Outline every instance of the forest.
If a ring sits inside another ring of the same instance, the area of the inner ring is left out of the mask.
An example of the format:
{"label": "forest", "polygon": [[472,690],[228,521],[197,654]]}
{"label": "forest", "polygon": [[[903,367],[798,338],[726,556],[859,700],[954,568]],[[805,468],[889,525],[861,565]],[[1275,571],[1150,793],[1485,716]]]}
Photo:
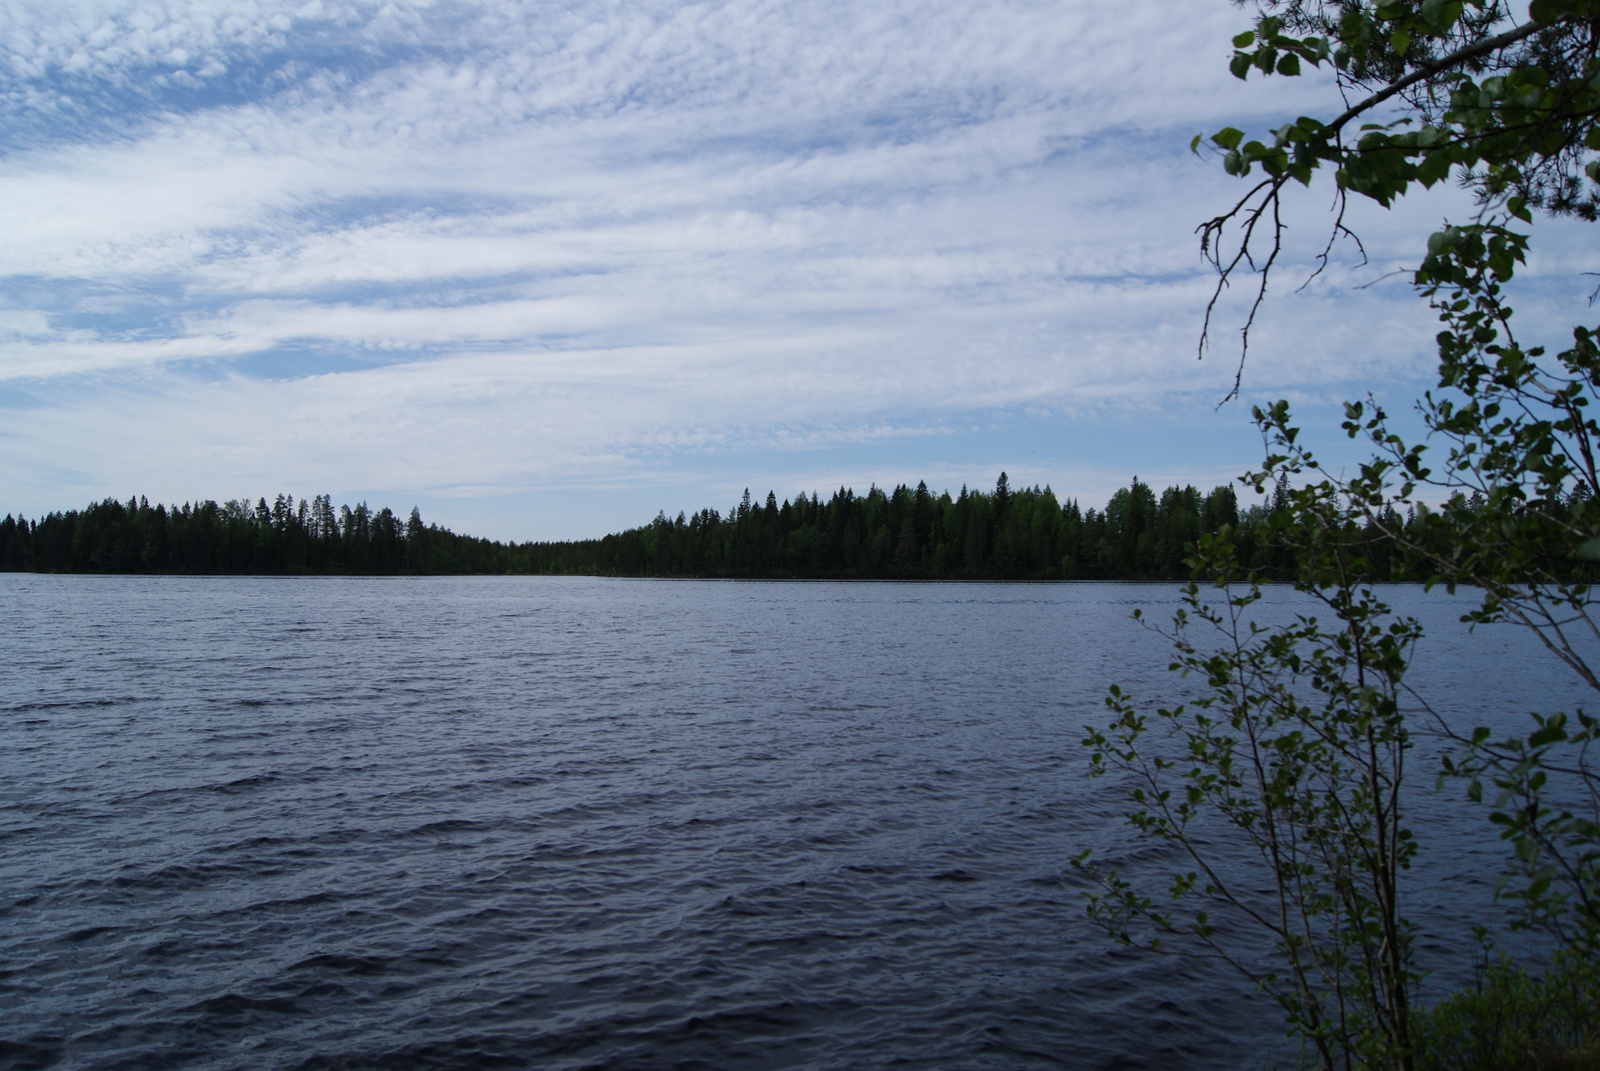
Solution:
{"label": "forest", "polygon": [[[595,539],[559,542],[500,542],[460,534],[424,521],[416,508],[404,519],[387,508],[333,506],[329,496],[266,498],[152,507],[144,497],[104,501],[31,521],[8,515],[0,523],[0,571],[135,574],[367,575],[516,574],[739,578],[984,580],[1177,580],[1190,576],[1186,559],[1198,537],[1230,528],[1246,562],[1264,578],[1288,577],[1294,569],[1294,557],[1274,536],[1273,518],[1287,509],[1284,485],[1242,508],[1231,485],[1202,493],[1192,486],[1172,486],[1159,493],[1136,477],[1101,508],[1081,509],[1076,499],[1059,500],[1049,487],[1012,488],[1003,472],[992,490],[933,494],[924,482],[858,493],[842,487],[824,502],[815,492],[779,502],[772,491],[758,504],[748,493],[725,513],[706,508]],[[1407,544],[1426,543],[1440,516],[1422,507],[1351,535],[1364,539],[1387,580],[1426,579],[1383,531],[1403,533]]]}

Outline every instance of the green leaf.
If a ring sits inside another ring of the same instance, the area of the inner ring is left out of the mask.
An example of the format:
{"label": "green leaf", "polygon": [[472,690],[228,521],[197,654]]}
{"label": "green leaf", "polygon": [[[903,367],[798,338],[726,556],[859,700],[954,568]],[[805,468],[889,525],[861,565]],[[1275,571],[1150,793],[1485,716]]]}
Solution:
{"label": "green leaf", "polygon": [[1250,55],[1243,52],[1236,52],[1230,62],[1230,71],[1237,78],[1242,80],[1246,79],[1252,64]]}
{"label": "green leaf", "polygon": [[[1533,748],[1541,748],[1566,739],[1567,734],[1562,726],[1558,724],[1552,724],[1541,728],[1528,736],[1528,747]],[[1541,770],[1529,778],[1529,786],[1536,791],[1543,785],[1543,774]]]}
{"label": "green leaf", "polygon": [[1226,127],[1212,135],[1211,139],[1214,144],[1226,150],[1236,150],[1244,136],[1244,132],[1233,127]]}
{"label": "green leaf", "polygon": [[1247,30],[1235,36],[1232,40],[1233,46],[1237,49],[1243,49],[1248,47],[1255,42],[1255,32]]}
{"label": "green leaf", "polygon": [[1448,31],[1461,17],[1463,6],[1458,0],[1424,0],[1421,9],[1422,18],[1434,28],[1442,32]]}
{"label": "green leaf", "polygon": [[1532,0],[1529,6],[1529,16],[1533,21],[1547,25],[1555,21],[1561,14],[1561,6],[1551,0]]}
{"label": "green leaf", "polygon": [[1396,54],[1403,56],[1409,47],[1411,33],[1403,29],[1394,31],[1390,37],[1391,46]]}
{"label": "green leaf", "polygon": [[1560,20],[1565,16],[1574,12],[1574,5],[1568,0],[1532,0],[1529,6],[1529,17],[1534,21],[1544,25],[1550,25]]}
{"label": "green leaf", "polygon": [[1451,160],[1443,154],[1429,154],[1418,167],[1417,172],[1418,179],[1427,188],[1447,178],[1452,166]]}
{"label": "green leaf", "polygon": [[1298,76],[1301,72],[1299,57],[1292,53],[1285,53],[1280,59],[1276,68],[1278,74],[1284,76]]}

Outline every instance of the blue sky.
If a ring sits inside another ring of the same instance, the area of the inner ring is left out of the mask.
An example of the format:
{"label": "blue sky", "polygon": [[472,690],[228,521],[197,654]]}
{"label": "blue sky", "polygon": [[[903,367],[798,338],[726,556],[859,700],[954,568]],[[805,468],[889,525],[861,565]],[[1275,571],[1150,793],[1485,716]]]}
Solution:
{"label": "blue sky", "polygon": [[[588,536],[739,497],[926,480],[935,488],[991,485],[1000,470],[1095,505],[1135,474],[1150,482],[1223,483],[1259,459],[1247,403],[1282,395],[1325,424],[1337,400],[1370,390],[1403,408],[1428,373],[1432,320],[1401,279],[1357,289],[1415,261],[1423,238],[1461,198],[1444,190],[1391,213],[1356,211],[1369,263],[1344,255],[1312,287],[1293,293],[1327,229],[1328,191],[1311,189],[1295,205],[1293,247],[1253,348],[1244,401],[1215,409],[1235,371],[1227,330],[1204,362],[1194,353],[1209,278],[1192,230],[1241,191],[1215,162],[1188,153],[1192,134],[1328,111],[1332,87],[1317,78],[1240,83],[1227,76],[1228,38],[1249,20],[1227,0],[762,2],[232,0],[0,2],[0,512],[32,514],[135,493],[166,501],[294,493],[410,509],[459,530],[512,539]],[[1575,238],[1534,266],[1549,281],[1539,300],[1565,306],[1585,294]]]}

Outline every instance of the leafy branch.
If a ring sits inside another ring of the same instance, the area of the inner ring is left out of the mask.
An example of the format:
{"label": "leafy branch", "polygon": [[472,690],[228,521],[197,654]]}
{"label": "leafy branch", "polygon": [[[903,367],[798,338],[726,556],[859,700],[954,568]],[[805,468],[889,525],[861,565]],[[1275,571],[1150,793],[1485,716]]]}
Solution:
{"label": "leafy branch", "polygon": [[[1486,201],[1505,198],[1512,215],[1526,219],[1530,202],[1561,207],[1531,188],[1530,165],[1535,173],[1543,159],[1600,148],[1580,138],[1574,148],[1571,130],[1600,114],[1600,89],[1593,60],[1592,3],[1585,0],[1541,0],[1532,6],[1530,20],[1500,33],[1483,35],[1420,63],[1353,103],[1327,123],[1303,116],[1272,131],[1272,143],[1246,139],[1243,131],[1230,127],[1190,142],[1196,153],[1205,140],[1221,153],[1225,171],[1243,177],[1260,167],[1265,176],[1224,212],[1197,226],[1202,255],[1217,275],[1204,311],[1197,353],[1206,354],[1217,306],[1241,268],[1258,277],[1242,329],[1239,365],[1225,402],[1239,395],[1251,334],[1285,241],[1280,198],[1291,180],[1308,187],[1315,172],[1326,165],[1335,168],[1335,214],[1327,242],[1303,288],[1326,268],[1333,245],[1343,237],[1360,241],[1345,224],[1349,192],[1359,193],[1386,207],[1416,182],[1428,188],[1457,171],[1475,182]],[[1464,4],[1428,2],[1416,10],[1398,3],[1351,7],[1321,35],[1298,37],[1283,33],[1284,19],[1268,14],[1234,40],[1233,75],[1245,79],[1251,70],[1292,77],[1330,62],[1342,73],[1367,64],[1375,47],[1403,56],[1416,40],[1449,38],[1467,18]],[[1475,82],[1469,72],[1488,57],[1502,56],[1525,41],[1570,26],[1582,31],[1591,58],[1570,77],[1554,80],[1542,68],[1525,66]],[[1354,146],[1344,143],[1345,128],[1365,114],[1419,86],[1449,90],[1450,104],[1441,116],[1407,131],[1408,118],[1389,124],[1365,123]],[[1593,161],[1584,166],[1591,179],[1600,175]]]}

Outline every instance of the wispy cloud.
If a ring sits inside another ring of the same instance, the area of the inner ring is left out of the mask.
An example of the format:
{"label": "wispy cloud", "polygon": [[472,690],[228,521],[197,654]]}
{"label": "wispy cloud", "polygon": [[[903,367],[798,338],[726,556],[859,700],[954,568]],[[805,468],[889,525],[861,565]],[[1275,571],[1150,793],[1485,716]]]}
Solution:
{"label": "wispy cloud", "polygon": [[[242,484],[481,494],[632,479],[693,483],[711,456],[725,469],[760,451],[812,473],[819,449],[864,472],[883,442],[921,443],[929,470],[962,466],[942,453],[951,421],[1070,412],[1074,406],[1191,404],[1231,382],[1232,358],[1194,362],[1196,320],[1209,284],[1192,239],[1193,224],[1239,191],[1215,166],[1187,154],[1185,135],[1242,117],[1262,122],[1325,105],[1325,83],[1284,81],[1266,96],[1225,76],[1226,41],[1240,17],[1232,5],[985,3],[606,3],[90,0],[63,6],[0,4],[0,89],[10,106],[0,165],[0,401],[6,411],[0,509],[63,505],[61,495],[155,483],[229,495]],[[1419,224],[1374,214],[1365,221],[1371,263],[1354,274],[1348,261],[1262,322],[1259,386],[1320,390],[1416,374],[1429,330],[1405,293],[1348,290],[1414,246]],[[1325,226],[1321,204],[1305,204],[1307,231]],[[1199,469],[1226,463],[1185,446]],[[1285,272],[1309,270],[1310,242]]]}

